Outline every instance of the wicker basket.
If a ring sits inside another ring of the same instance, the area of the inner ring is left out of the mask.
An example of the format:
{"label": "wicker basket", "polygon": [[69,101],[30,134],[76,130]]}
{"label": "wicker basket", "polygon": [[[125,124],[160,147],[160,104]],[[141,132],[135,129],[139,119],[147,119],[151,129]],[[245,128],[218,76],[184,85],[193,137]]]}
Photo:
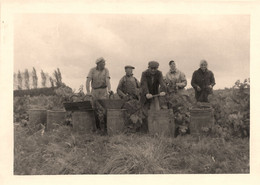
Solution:
{"label": "wicker basket", "polygon": [[79,102],[65,103],[63,104],[65,108],[66,111],[71,111],[88,110],[92,109],[92,106],[91,101],[81,101],[83,102]]}
{"label": "wicker basket", "polygon": [[118,99],[99,99],[98,102],[106,109],[121,109],[124,103],[124,100]]}

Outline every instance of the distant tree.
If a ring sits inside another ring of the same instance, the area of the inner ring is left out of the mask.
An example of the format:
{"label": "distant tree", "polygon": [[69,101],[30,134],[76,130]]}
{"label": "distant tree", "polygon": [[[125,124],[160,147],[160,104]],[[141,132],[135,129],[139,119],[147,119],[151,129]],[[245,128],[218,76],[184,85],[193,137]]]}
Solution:
{"label": "distant tree", "polygon": [[54,75],[55,85],[58,86],[59,84],[59,79],[57,71],[55,70],[53,74]]}
{"label": "distant tree", "polygon": [[49,74],[48,73],[44,73],[46,78],[46,82],[45,87],[50,87],[51,86],[49,78],[50,78]]}
{"label": "distant tree", "polygon": [[60,83],[62,83],[62,78],[61,73],[59,68],[57,68],[57,71]]}
{"label": "distant tree", "polygon": [[55,82],[57,87],[59,87],[63,85],[62,80],[61,72],[60,71],[58,67],[57,70],[55,70],[53,74],[55,78]]}
{"label": "distant tree", "polygon": [[38,77],[35,69],[33,66],[32,76],[33,84],[33,88],[37,88],[38,84]]}
{"label": "distant tree", "polygon": [[23,79],[20,71],[19,69],[17,76],[18,86],[18,90],[21,90],[22,89]]}
{"label": "distant tree", "polygon": [[54,87],[54,81],[52,77],[49,78],[51,85],[51,87]]}
{"label": "distant tree", "polygon": [[26,89],[30,89],[29,78],[29,74],[28,69],[25,69],[24,76],[25,87]]}
{"label": "distant tree", "polygon": [[42,71],[44,70],[41,70],[41,74],[42,82],[41,81],[42,87],[46,87],[46,74]]}
{"label": "distant tree", "polygon": [[17,74],[15,72],[13,75],[13,89],[16,90],[17,88]]}

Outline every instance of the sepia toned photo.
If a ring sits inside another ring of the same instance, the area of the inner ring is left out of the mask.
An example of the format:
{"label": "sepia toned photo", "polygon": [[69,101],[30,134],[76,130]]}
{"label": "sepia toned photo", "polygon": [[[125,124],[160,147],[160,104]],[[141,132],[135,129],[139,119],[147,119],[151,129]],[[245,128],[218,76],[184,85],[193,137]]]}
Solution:
{"label": "sepia toned photo", "polygon": [[249,159],[250,113],[250,76],[249,71],[250,55],[250,15],[216,15],[146,14],[17,14],[14,18],[14,98],[13,106],[14,126],[14,175],[96,174],[222,174],[239,173],[246,174],[250,172]]}
{"label": "sepia toned photo", "polygon": [[144,0],[131,2],[107,1],[76,0],[52,1],[11,0],[1,3],[1,42],[0,83],[2,100],[0,104],[0,164],[0,184],[81,184],[85,183],[102,184],[249,184],[258,184],[260,168],[258,133],[259,128],[258,107],[260,103],[258,82],[260,34],[258,3],[251,1],[213,1],[193,2]]}

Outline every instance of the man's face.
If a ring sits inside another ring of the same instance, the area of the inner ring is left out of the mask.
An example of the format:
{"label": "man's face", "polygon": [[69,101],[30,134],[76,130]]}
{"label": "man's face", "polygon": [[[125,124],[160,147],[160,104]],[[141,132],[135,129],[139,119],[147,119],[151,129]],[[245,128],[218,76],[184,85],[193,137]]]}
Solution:
{"label": "man's face", "polygon": [[176,70],[176,66],[175,62],[172,62],[170,65],[170,69],[172,70]]}
{"label": "man's face", "polygon": [[200,67],[202,71],[205,71],[207,69],[207,65],[204,61],[203,63],[201,63]]}
{"label": "man's face", "polygon": [[155,74],[158,68],[156,67],[149,67],[149,71],[151,74]]}
{"label": "man's face", "polygon": [[99,70],[100,68],[101,70],[105,68],[105,61],[102,61],[98,63]]}
{"label": "man's face", "polygon": [[126,75],[132,75],[133,73],[133,69],[131,68],[127,68],[125,69]]}

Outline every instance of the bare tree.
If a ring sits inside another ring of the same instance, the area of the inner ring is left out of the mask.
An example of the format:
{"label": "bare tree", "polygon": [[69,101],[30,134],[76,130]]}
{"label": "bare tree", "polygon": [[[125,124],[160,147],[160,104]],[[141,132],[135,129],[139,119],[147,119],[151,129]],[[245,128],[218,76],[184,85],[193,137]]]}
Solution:
{"label": "bare tree", "polygon": [[38,77],[35,69],[33,66],[32,76],[33,84],[33,88],[37,88],[38,84]]}
{"label": "bare tree", "polygon": [[18,83],[18,90],[21,90],[22,89],[22,85],[23,79],[20,71],[19,69],[17,77]]}

